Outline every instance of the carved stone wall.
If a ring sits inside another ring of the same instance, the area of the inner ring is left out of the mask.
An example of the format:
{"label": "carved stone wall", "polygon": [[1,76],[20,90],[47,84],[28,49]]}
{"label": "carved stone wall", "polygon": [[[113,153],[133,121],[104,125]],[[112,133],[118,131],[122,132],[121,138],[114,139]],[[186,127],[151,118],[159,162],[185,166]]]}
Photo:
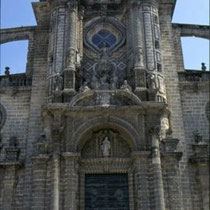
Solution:
{"label": "carved stone wall", "polygon": [[[193,35],[208,38],[209,27],[178,24],[171,24],[171,18],[175,4],[174,1],[156,0],[80,0],[41,0],[32,4],[38,25],[33,27],[25,27],[0,30],[1,42],[29,39],[29,48],[26,74],[0,76],[0,205],[0,209],[21,209],[83,210],[88,202],[88,194],[95,193],[93,185],[101,186],[98,178],[93,182],[86,183],[86,176],[108,176],[108,181],[103,186],[107,194],[104,199],[111,199],[126,202],[126,209],[133,210],[141,209],[150,210],[180,209],[191,210],[208,209],[209,199],[207,185],[209,176],[208,141],[208,114],[209,72],[184,72],[180,36]],[[126,181],[122,182],[126,190],[120,191],[122,185],[116,185],[117,189],[110,187],[110,178],[113,174],[117,176],[126,176]],[[107,202],[102,202],[104,208],[112,208]],[[88,206],[94,208],[94,202]],[[96,196],[89,196],[92,201]],[[127,197],[122,199],[125,192]]]}

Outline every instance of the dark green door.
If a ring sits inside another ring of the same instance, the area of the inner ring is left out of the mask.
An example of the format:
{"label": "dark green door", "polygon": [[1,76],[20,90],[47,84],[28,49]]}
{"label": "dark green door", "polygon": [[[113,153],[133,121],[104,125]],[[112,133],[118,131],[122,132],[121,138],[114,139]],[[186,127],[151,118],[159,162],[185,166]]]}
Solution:
{"label": "dark green door", "polygon": [[85,210],[129,210],[129,204],[128,183],[128,178],[127,174],[92,174],[90,175],[86,175],[85,178]]}

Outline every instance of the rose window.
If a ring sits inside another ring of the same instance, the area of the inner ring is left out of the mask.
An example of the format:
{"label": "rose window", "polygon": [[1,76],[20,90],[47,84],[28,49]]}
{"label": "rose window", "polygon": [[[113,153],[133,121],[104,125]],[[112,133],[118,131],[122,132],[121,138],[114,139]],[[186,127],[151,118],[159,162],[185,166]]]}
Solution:
{"label": "rose window", "polygon": [[96,48],[103,49],[101,48],[106,47],[111,48],[115,43],[116,45],[117,40],[115,36],[116,35],[114,35],[109,31],[105,29],[102,29],[99,31],[94,35],[93,35],[92,39],[92,43],[96,46],[98,47]]}

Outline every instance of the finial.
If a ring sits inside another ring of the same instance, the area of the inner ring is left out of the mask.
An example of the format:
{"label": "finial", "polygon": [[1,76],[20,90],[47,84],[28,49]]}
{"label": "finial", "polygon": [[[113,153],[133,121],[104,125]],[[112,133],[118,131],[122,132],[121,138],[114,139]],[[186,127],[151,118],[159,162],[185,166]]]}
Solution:
{"label": "finial", "polygon": [[201,69],[202,71],[206,71],[206,66],[204,62],[202,62],[201,65]]}
{"label": "finial", "polygon": [[5,72],[4,72],[6,76],[9,76],[10,74],[10,69],[7,65],[7,67],[5,67]]}

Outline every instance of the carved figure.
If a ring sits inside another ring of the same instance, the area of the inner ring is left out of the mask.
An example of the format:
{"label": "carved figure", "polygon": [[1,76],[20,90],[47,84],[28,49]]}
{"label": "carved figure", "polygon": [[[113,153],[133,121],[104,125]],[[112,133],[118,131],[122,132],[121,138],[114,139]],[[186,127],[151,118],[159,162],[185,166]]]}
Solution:
{"label": "carved figure", "polygon": [[113,62],[112,63],[108,54],[108,48],[104,46],[99,56],[99,62],[95,63],[95,64],[93,67],[93,72],[91,86],[92,89],[99,89],[104,90],[115,89],[117,85],[118,78],[115,74],[116,69],[116,65]]}
{"label": "carved figure", "polygon": [[63,78],[58,72],[55,77],[54,84],[54,89],[55,91],[59,91],[63,89]]}
{"label": "carved figure", "polygon": [[106,138],[104,139],[102,144],[101,147],[102,153],[104,158],[105,157],[109,157],[110,156],[110,152],[111,146],[110,141],[108,137],[104,137]]}
{"label": "carved figure", "polygon": [[131,91],[131,87],[128,85],[127,80],[124,80],[123,84],[120,89],[127,91],[131,92],[129,91]]}
{"label": "carved figure", "polygon": [[152,90],[155,89],[157,89],[157,85],[156,78],[154,74],[148,74],[147,77],[148,88]]}
{"label": "carved figure", "polygon": [[195,142],[199,144],[200,143],[202,143],[203,139],[203,137],[201,133],[200,134],[199,130],[195,130],[194,135]]}
{"label": "carved figure", "polygon": [[86,92],[90,90],[90,88],[88,86],[86,80],[82,86],[81,86],[79,91],[82,92]]}

